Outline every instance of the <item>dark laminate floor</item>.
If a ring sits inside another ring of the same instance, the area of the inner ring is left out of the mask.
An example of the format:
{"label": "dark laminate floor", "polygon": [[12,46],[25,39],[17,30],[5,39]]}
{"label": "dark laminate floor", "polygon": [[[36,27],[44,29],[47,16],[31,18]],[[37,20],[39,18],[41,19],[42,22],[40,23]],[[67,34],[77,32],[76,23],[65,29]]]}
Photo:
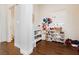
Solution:
{"label": "dark laminate floor", "polygon": [[78,55],[79,54],[76,48],[70,47],[68,47],[63,44],[55,42],[41,41],[39,43],[38,41],[36,48],[34,48],[34,50],[32,54],[30,55]]}
{"label": "dark laminate floor", "polygon": [[0,55],[21,55],[19,49],[15,47],[14,48],[14,43],[12,41],[11,43],[3,42],[4,43],[0,43]]}

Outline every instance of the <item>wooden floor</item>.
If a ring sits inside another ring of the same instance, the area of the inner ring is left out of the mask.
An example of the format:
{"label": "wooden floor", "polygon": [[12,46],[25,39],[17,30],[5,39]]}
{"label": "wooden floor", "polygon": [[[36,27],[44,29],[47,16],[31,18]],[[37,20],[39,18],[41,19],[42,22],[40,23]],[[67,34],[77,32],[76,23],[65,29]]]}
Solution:
{"label": "wooden floor", "polygon": [[11,43],[3,42],[4,43],[0,43],[0,55],[21,55],[19,49],[15,47],[14,48],[14,43],[12,41]]}
{"label": "wooden floor", "polygon": [[70,47],[68,47],[63,44],[55,42],[41,41],[37,43],[36,48],[34,48],[33,53],[30,55],[79,55],[79,54],[76,48]]}
{"label": "wooden floor", "polygon": [[[68,47],[67,47],[63,44],[54,42],[42,41],[41,41],[37,43],[36,48],[34,48],[33,53],[30,55],[79,55],[79,53],[78,53],[76,48]],[[9,43],[3,42],[5,43],[0,43],[0,55],[21,55],[19,49],[15,47],[14,48],[14,43],[12,42],[13,43]]]}

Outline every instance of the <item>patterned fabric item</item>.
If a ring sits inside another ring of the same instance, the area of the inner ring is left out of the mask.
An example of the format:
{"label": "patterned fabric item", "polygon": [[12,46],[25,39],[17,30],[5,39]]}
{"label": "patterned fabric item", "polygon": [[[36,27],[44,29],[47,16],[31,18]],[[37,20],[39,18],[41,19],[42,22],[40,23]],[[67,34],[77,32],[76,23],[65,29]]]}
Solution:
{"label": "patterned fabric item", "polygon": [[71,41],[73,40],[69,39],[66,39],[65,44],[67,46],[71,46]]}

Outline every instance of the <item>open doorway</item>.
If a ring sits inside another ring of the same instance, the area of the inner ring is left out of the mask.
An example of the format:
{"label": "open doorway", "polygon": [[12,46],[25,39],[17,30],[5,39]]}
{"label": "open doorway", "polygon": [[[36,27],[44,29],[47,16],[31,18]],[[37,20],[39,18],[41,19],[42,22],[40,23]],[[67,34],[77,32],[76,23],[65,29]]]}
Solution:
{"label": "open doorway", "polygon": [[8,21],[9,19],[8,26],[9,38],[8,42],[9,41],[10,42],[14,42],[14,38],[15,26],[15,11],[16,13],[15,6],[17,5],[11,5],[13,6],[9,7],[9,16],[7,17],[9,17]]}

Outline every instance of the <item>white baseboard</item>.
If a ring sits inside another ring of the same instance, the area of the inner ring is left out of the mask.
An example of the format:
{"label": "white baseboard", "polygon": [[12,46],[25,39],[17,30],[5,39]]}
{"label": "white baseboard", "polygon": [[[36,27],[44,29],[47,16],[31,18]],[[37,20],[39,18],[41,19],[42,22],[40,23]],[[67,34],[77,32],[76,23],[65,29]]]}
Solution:
{"label": "white baseboard", "polygon": [[22,49],[20,49],[20,53],[24,55],[30,55],[33,51],[33,49],[28,50],[30,51],[25,51]]}
{"label": "white baseboard", "polygon": [[9,40],[6,42],[11,42],[13,40]]}
{"label": "white baseboard", "polygon": [[1,42],[9,42],[7,41],[0,41]]}
{"label": "white baseboard", "polygon": [[20,46],[19,45],[14,43],[14,46],[18,48],[20,48]]}

